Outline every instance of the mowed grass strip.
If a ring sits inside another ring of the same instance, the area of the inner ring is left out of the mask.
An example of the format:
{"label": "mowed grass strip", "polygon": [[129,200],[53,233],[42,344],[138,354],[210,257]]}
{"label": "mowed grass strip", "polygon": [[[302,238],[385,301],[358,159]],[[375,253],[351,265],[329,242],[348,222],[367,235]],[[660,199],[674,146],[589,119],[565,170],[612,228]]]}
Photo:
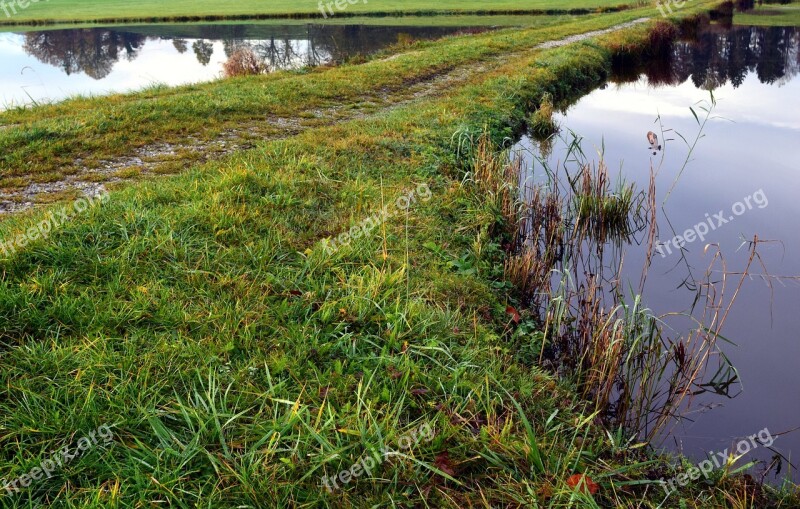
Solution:
{"label": "mowed grass strip", "polygon": [[433,4],[427,0],[340,0],[341,9],[336,7],[336,0],[272,0],[267,2],[260,0],[175,0],[168,2],[159,2],[155,0],[143,0],[139,2],[126,2],[119,0],[42,0],[37,3],[30,2],[26,8],[19,7],[18,0],[6,0],[7,10],[0,9],[0,22],[11,23],[66,21],[174,19],[188,17],[281,16],[312,15],[323,17],[320,7],[331,3],[331,7],[325,9],[329,17],[331,8],[338,16],[371,13],[379,13],[486,12],[566,11],[577,9],[590,9],[614,7],[626,3],[619,0],[491,0],[446,0]]}
{"label": "mowed grass strip", "polygon": [[744,12],[736,12],[734,16],[735,23],[743,25],[764,26],[791,26],[800,27],[800,2],[795,1],[794,3],[784,4],[759,4],[755,5],[753,10]]}

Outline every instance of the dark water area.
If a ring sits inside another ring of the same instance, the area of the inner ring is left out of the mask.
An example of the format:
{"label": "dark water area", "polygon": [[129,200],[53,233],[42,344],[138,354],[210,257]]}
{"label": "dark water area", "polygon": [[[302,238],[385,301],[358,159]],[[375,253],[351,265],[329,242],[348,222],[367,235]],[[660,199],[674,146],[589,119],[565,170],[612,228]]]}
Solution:
{"label": "dark water area", "polygon": [[346,25],[304,25],[244,24],[240,25],[160,25],[102,28],[86,28],[17,33],[0,33],[0,109],[37,102],[56,101],[75,95],[102,94],[135,90],[155,84],[178,85],[212,80],[221,76],[223,64],[236,48],[248,46],[272,71],[339,63],[355,56],[372,54],[399,42],[438,38],[456,33],[484,30],[480,28]]}
{"label": "dark water area", "polygon": [[[609,82],[555,116],[562,129],[555,139],[543,140],[526,135],[513,147],[525,161],[524,185],[547,180],[543,164],[575,173],[579,164],[567,148],[577,136],[588,161],[605,160],[613,181],[621,177],[647,192],[651,171],[657,172],[656,181],[658,240],[663,247],[654,254],[642,295],[644,304],[664,320],[667,336],[675,341],[696,326],[686,315],[698,317],[696,281],[701,281],[710,265],[711,278],[719,288],[727,272],[726,302],[730,302],[749,259],[749,243],[756,236],[765,242],[758,247],[759,258],[749,269],[721,332],[732,344],[720,340],[718,346],[739,372],[737,381],[728,388],[728,396],[706,394],[693,399],[685,409],[685,417],[660,444],[700,461],[712,454],[735,450],[748,437],[768,429],[771,445],[740,447],[747,452],[735,465],[742,466],[749,460],[763,461],[753,471],[759,474],[771,461],[782,462],[780,477],[773,468],[765,480],[776,483],[786,475],[797,482],[795,454],[800,448],[800,375],[800,227],[800,114],[800,29],[791,27],[764,28],[715,26],[706,27],[694,40],[677,42],[665,56],[636,67],[619,61]],[[638,291],[642,268],[647,265],[644,232],[624,248],[623,280]],[[689,153],[711,100],[711,90],[717,103],[693,152]],[[647,140],[648,130],[660,138],[654,148]],[[682,255],[674,239],[679,235],[684,242]],[[713,261],[717,247],[725,262]]]}

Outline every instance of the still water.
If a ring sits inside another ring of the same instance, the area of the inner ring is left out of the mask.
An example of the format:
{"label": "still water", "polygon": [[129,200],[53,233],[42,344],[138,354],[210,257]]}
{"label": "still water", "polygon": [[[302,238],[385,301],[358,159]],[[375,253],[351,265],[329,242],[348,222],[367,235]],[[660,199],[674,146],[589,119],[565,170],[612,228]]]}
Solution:
{"label": "still water", "polygon": [[[797,463],[791,453],[800,451],[800,420],[800,219],[800,115],[800,28],[709,27],[693,41],[677,43],[666,59],[650,61],[645,69],[618,68],[608,84],[590,93],[557,117],[561,127],[558,140],[543,143],[527,135],[514,147],[526,161],[526,181],[544,180],[543,160],[552,168],[568,166],[567,147],[574,135],[582,137],[581,147],[590,160],[597,161],[601,152],[613,178],[620,176],[647,191],[651,169],[657,170],[658,237],[663,243],[688,230],[704,232],[705,241],[686,242],[684,258],[674,245],[654,256],[644,290],[644,303],[658,315],[674,312],[690,312],[696,295],[691,283],[703,277],[715,249],[705,252],[705,244],[716,243],[728,266],[714,265],[713,280],[720,282],[723,269],[729,273],[742,272],[748,261],[747,239],[770,240],[757,249],[765,266],[753,264],[721,333],[735,345],[720,342],[720,347],[739,371],[739,379],[730,392],[733,397],[713,396],[694,399],[685,417],[663,444],[699,460],[737,444],[739,440],[767,428],[775,440],[771,450],[763,446],[745,456],[770,462],[777,452]],[[645,259],[645,246],[634,243],[626,247],[623,274],[636,289]],[[690,106],[702,121],[705,114],[699,107],[709,102],[711,89],[717,103],[685,170],[679,175],[700,128]],[[673,340],[686,333],[686,318],[664,318]],[[652,149],[647,139],[648,130],[657,133],[662,150]],[[739,282],[733,274],[729,280],[728,297]],[[784,459],[782,474],[792,470]],[[713,228],[699,225],[713,221]]]}
{"label": "still water", "polygon": [[22,33],[0,33],[0,109],[26,104],[60,100],[70,96],[130,91],[157,84],[173,86],[212,80],[220,77],[223,64],[235,49],[242,46],[250,47],[271,70],[293,69],[341,62],[357,55],[368,55],[394,44],[422,39],[431,39],[466,31],[480,31],[482,28],[345,25],[246,25],[162,25],[54,30]]}

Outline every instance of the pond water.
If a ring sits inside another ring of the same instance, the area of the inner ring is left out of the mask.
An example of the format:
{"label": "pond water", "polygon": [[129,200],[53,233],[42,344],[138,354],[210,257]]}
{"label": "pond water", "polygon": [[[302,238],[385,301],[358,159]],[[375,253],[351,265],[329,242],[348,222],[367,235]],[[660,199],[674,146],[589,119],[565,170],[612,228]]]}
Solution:
{"label": "pond water", "polygon": [[19,33],[0,33],[0,109],[36,102],[61,100],[69,96],[131,91],[155,84],[177,85],[207,81],[220,77],[223,64],[234,50],[241,46],[248,46],[273,70],[287,69],[336,63],[357,55],[368,55],[396,43],[422,39],[431,39],[467,31],[485,30],[477,27],[439,26],[302,25],[249,24],[229,25],[142,25],[123,27],[65,29]]}
{"label": "pond water", "polygon": [[[696,398],[688,409],[687,420],[676,426],[663,444],[699,460],[730,447],[743,438],[767,428],[775,440],[771,450],[761,447],[745,456],[770,462],[776,451],[788,458],[800,451],[800,430],[777,436],[800,426],[800,279],[791,276],[800,276],[800,198],[800,117],[797,113],[800,95],[800,28],[711,27],[694,41],[677,43],[667,58],[649,62],[646,69],[618,69],[608,84],[590,93],[556,117],[562,130],[551,146],[526,135],[515,147],[527,163],[524,178],[530,182],[544,178],[543,159],[552,168],[564,165],[572,132],[583,138],[580,146],[591,161],[603,153],[611,175],[636,183],[638,189],[647,191],[651,168],[660,168],[656,179],[658,239],[664,243],[690,229],[706,238],[685,243],[685,258],[673,244],[654,256],[644,290],[644,303],[658,315],[691,310],[696,293],[684,283],[702,278],[714,250],[704,253],[706,243],[717,243],[727,262],[727,272],[741,272],[746,266],[749,253],[742,239],[769,239],[757,249],[770,275],[787,277],[752,277],[745,280],[721,333],[736,345],[719,344],[739,372],[740,380],[731,390],[733,398],[718,396]],[[710,100],[711,89],[717,102],[712,111],[717,118],[709,121],[682,175],[678,176],[690,150],[678,133],[692,144],[700,127],[689,107],[693,106],[701,122],[705,114],[695,103]],[[634,243],[626,247],[624,277],[629,278],[632,288],[638,288],[641,269],[645,264],[645,247]],[[672,339],[686,333],[686,319],[666,319]],[[649,130],[656,132],[663,150],[651,149],[646,136]],[[728,297],[738,283],[736,276],[730,276]],[[756,262],[750,272],[760,274],[764,269]],[[784,461],[782,475],[791,469]],[[714,272],[714,280],[721,280],[721,272]]]}

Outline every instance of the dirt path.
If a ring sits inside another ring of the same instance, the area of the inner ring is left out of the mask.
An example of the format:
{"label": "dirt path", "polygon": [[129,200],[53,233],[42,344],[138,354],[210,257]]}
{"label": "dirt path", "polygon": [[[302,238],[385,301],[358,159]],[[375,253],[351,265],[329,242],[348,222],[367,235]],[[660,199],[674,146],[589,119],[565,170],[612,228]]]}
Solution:
{"label": "dirt path", "polygon": [[128,155],[102,161],[99,165],[86,166],[81,159],[76,160],[74,166],[64,172],[69,174],[60,180],[44,183],[32,183],[23,189],[0,194],[0,214],[20,212],[48,199],[48,195],[63,194],[73,192],[94,195],[104,189],[107,184],[117,184],[136,180],[144,176],[174,173],[195,164],[220,158],[235,151],[251,148],[258,142],[277,140],[296,135],[312,128],[329,126],[340,122],[373,116],[440,94],[478,74],[489,71],[514,58],[530,52],[559,47],[627,28],[648,21],[649,17],[636,20],[605,29],[572,36],[559,40],[545,42],[529,49],[498,56],[473,64],[458,66],[397,88],[372,91],[361,98],[356,108],[333,107],[301,112],[295,117],[269,116],[263,120],[254,120],[233,129],[226,130],[210,141],[189,134],[182,143],[160,143],[143,147]]}

